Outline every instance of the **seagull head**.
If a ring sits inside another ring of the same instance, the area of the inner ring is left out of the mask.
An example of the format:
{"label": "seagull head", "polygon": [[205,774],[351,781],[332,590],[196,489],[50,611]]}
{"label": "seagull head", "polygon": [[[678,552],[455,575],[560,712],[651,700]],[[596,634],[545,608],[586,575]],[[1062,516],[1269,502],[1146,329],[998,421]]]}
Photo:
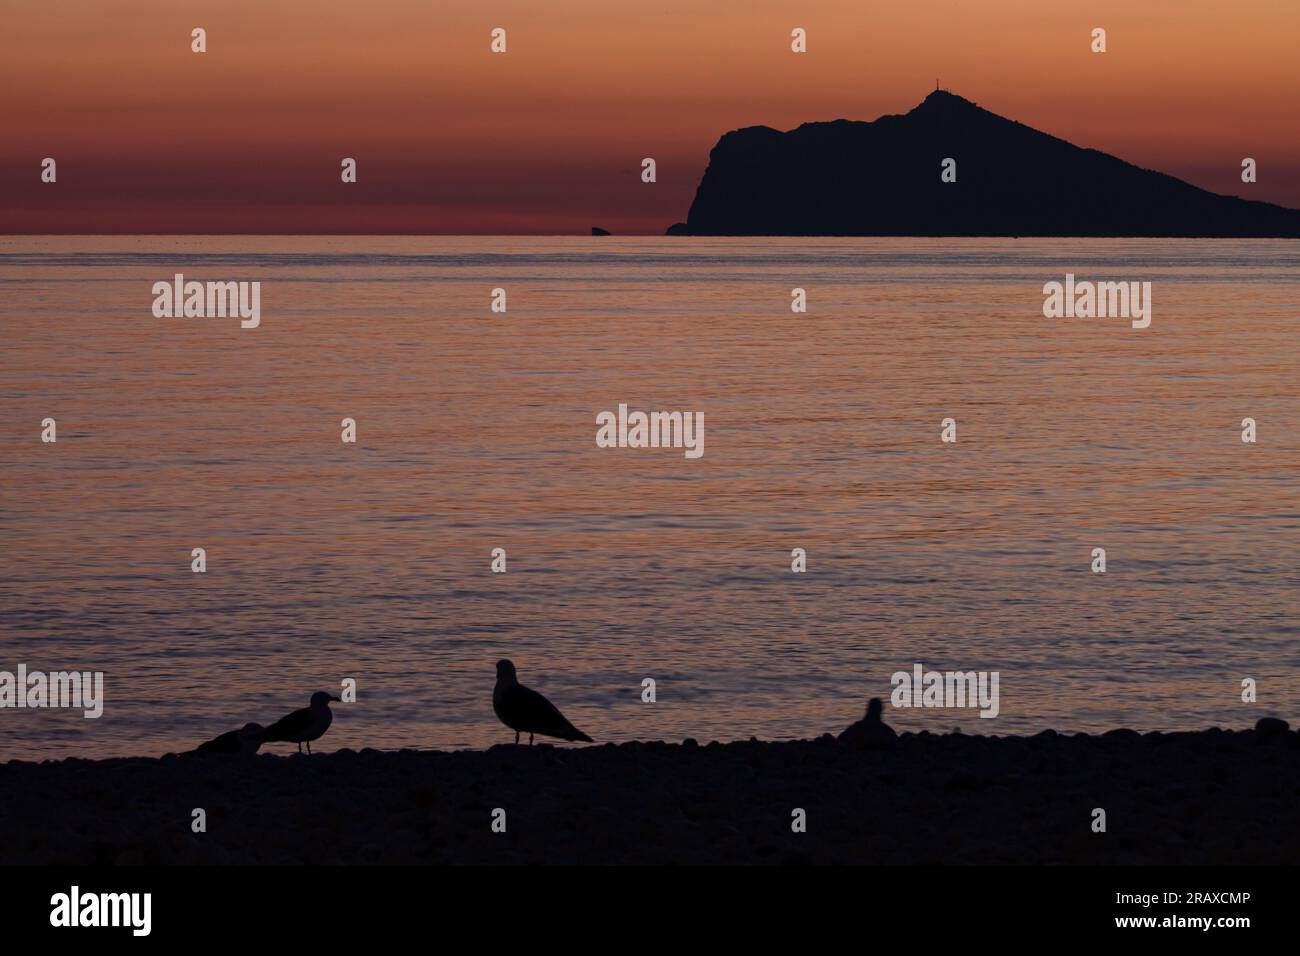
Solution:
{"label": "seagull head", "polygon": [[509,684],[518,682],[514,664],[509,659],[503,659],[497,662],[496,668],[498,681]]}
{"label": "seagull head", "polygon": [[340,702],[340,698],[329,694],[325,692],[315,692],[311,698],[311,706],[313,709],[326,708],[329,702]]}
{"label": "seagull head", "polygon": [[260,733],[263,729],[262,725],[255,722],[249,722],[241,729],[240,734],[243,737],[250,737]]}

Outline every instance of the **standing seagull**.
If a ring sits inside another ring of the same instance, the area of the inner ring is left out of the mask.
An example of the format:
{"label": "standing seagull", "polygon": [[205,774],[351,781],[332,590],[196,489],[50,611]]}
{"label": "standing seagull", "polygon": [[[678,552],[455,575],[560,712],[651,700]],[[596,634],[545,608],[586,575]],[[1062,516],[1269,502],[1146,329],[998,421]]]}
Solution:
{"label": "standing seagull", "polygon": [[260,739],[264,742],[293,742],[298,744],[298,752],[302,753],[302,744],[307,742],[307,753],[311,753],[310,742],[321,737],[331,725],[333,715],[329,707],[329,701],[340,702],[340,698],[331,695],[325,692],[317,692],[312,695],[309,707],[294,711],[261,732]]}
{"label": "standing seagull", "polygon": [[548,699],[518,682],[515,667],[509,659],[497,662],[497,678],[493,694],[493,708],[499,719],[516,733],[515,743],[519,744],[520,732],[529,732],[531,747],[535,733],[571,741],[593,742],[591,738],[574,727]]}

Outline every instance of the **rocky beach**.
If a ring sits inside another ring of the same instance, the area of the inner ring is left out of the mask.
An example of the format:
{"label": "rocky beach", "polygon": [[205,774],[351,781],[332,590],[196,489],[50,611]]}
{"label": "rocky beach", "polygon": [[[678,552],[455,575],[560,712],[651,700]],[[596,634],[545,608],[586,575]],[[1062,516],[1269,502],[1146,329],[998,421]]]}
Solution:
{"label": "rocky beach", "polygon": [[[788,742],[642,742],[584,747],[500,745],[484,751],[342,750],[323,754],[70,760],[0,764],[0,864],[148,865],[223,864],[1294,864],[1300,855],[1300,736],[1278,720],[1264,720],[1252,730],[1141,734],[1125,729],[1098,735],[1043,733],[1029,737],[863,733]],[[1097,808],[1105,811],[1106,832],[1094,831]],[[195,811],[202,809],[206,832],[194,832]],[[806,832],[795,832],[796,810],[804,811]]]}

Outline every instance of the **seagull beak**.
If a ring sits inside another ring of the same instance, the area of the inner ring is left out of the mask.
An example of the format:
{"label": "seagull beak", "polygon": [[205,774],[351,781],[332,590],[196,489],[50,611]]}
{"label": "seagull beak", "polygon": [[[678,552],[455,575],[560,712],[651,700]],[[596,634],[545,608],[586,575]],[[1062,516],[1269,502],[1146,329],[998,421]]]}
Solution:
{"label": "seagull beak", "polygon": [[330,695],[329,700],[335,702],[341,702],[341,698],[335,696],[331,696]]}

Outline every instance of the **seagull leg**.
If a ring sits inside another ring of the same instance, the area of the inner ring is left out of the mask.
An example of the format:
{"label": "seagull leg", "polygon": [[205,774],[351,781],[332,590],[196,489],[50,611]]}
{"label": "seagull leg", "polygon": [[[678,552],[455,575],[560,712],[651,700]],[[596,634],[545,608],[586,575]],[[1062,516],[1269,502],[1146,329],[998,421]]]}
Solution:
{"label": "seagull leg", "polygon": [[308,755],[312,755],[311,754],[310,742],[308,741],[306,745],[307,747],[307,751]]}
{"label": "seagull leg", "polygon": [[530,735],[529,745],[533,747],[534,739],[534,735],[531,732]]}
{"label": "seagull leg", "polygon": [[302,752],[302,744],[300,741],[297,746],[298,746],[298,753],[301,754]]}
{"label": "seagull leg", "polygon": [[518,745],[520,741],[520,732],[516,730],[516,734],[515,745]]}

